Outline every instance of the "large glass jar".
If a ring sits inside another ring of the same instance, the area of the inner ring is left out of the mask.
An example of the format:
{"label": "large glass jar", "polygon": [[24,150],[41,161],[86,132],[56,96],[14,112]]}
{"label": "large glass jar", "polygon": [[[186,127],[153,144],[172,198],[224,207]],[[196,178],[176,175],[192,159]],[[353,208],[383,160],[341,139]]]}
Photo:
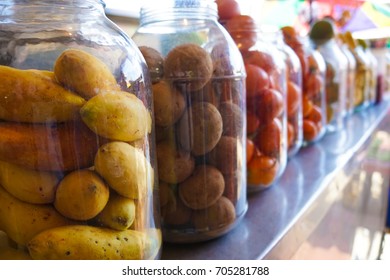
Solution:
{"label": "large glass jar", "polygon": [[378,70],[378,63],[377,59],[373,54],[371,49],[368,45],[367,41],[362,39],[357,39],[358,43],[362,48],[366,56],[368,64],[368,101],[369,105],[372,105],[376,103],[377,82]]}
{"label": "large glass jar", "polygon": [[326,81],[326,66],[324,58],[318,50],[314,49],[312,45],[307,41],[304,51],[304,58],[306,62],[304,65],[306,66],[305,73],[303,77],[303,94],[302,98],[303,118],[303,123],[304,145],[310,145],[322,139],[327,130],[327,124],[328,120],[327,113],[326,87],[325,89]]}
{"label": "large glass jar", "polygon": [[7,250],[10,257],[17,255],[30,259],[154,259],[160,258],[161,238],[157,202],[158,192],[156,176],[155,151],[152,117],[151,85],[145,61],[137,47],[118,27],[105,17],[103,4],[96,0],[24,1],[20,0],[6,1],[0,0],[0,119],[0,230],[6,234],[11,244]]}
{"label": "large glass jar", "polygon": [[226,20],[225,27],[237,45],[243,57],[247,75],[246,79],[247,133],[247,175],[248,193],[266,189],[274,185],[284,172],[287,160],[287,125],[286,66],[283,55],[277,46],[265,39],[268,35],[249,15],[240,15]]}
{"label": "large glass jar", "polygon": [[369,68],[369,62],[368,58],[364,52],[362,46],[359,46],[356,41],[352,36],[351,32],[345,32],[341,38],[344,40],[355,59],[356,63],[355,86],[354,111],[359,111],[365,109],[369,104],[369,81],[370,77]]}
{"label": "large glass jar", "polygon": [[347,73],[347,85],[346,90],[347,88],[346,99],[346,111],[347,115],[351,115],[354,111],[355,107],[355,91],[356,83],[355,85],[356,75],[356,70],[357,64],[356,60],[354,56],[348,47],[348,45],[344,42],[342,34],[340,33],[337,41],[339,45],[341,50],[346,57],[348,62]]}
{"label": "large glass jar", "polygon": [[386,68],[384,78],[384,89],[383,98],[389,98],[390,96],[390,51],[388,50],[390,47],[390,42],[387,43],[387,47],[385,63]]}
{"label": "large glass jar", "polygon": [[139,27],[132,37],[146,58],[152,76],[157,144],[156,145],[160,185],[163,240],[168,242],[181,243],[197,242],[216,238],[228,232],[238,224],[247,210],[245,153],[246,149],[245,100],[245,70],[242,58],[232,39],[217,21],[217,7],[213,1],[202,0],[188,1],[164,1],[162,5],[144,6],[141,10]]}
{"label": "large glass jar", "polygon": [[303,139],[303,145],[306,146],[317,141],[322,138],[326,131],[326,127],[327,123],[326,114],[325,85],[325,70],[326,72],[325,62],[321,54],[316,50],[315,50],[307,37],[300,37],[293,27],[286,26],[281,28],[285,43],[292,48],[300,61],[302,72],[302,115],[303,119],[302,123]]}
{"label": "large glass jar", "polygon": [[[325,86],[326,92],[327,114],[327,131],[330,132],[337,131],[343,128],[343,121],[346,114],[347,75],[347,71],[348,63],[347,59],[340,49],[336,41],[334,28],[331,23],[325,20],[317,21],[313,26],[310,32],[310,37],[315,46],[324,58],[326,65],[326,81]],[[322,37],[324,32],[327,37]]]}
{"label": "large glass jar", "polygon": [[302,102],[302,72],[300,60],[294,50],[285,43],[281,41],[280,46],[286,64],[287,84],[286,88],[287,108],[287,138],[288,158],[290,158],[297,154],[303,144],[303,125]]}
{"label": "large glass jar", "polygon": [[377,69],[377,88],[376,93],[375,104],[382,102],[385,90],[386,68],[387,63],[386,56],[387,52],[388,54],[388,50],[386,47],[386,38],[377,38],[379,39],[374,39],[370,40],[370,47],[372,51],[373,54],[377,60],[378,64]]}

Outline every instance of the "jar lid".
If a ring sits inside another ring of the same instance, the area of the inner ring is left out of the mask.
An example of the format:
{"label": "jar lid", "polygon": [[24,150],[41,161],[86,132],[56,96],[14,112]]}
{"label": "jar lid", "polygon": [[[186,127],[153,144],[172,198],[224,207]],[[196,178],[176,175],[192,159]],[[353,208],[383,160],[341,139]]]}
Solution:
{"label": "jar lid", "polygon": [[192,12],[196,12],[197,16],[201,17],[203,14],[205,18],[213,19],[212,18],[217,18],[218,13],[217,6],[216,2],[212,0],[167,0],[165,1],[154,2],[149,2],[141,7],[140,12],[140,20],[142,24],[157,16],[162,17],[167,20],[171,19],[172,12],[174,13],[176,18],[181,17],[186,17]]}

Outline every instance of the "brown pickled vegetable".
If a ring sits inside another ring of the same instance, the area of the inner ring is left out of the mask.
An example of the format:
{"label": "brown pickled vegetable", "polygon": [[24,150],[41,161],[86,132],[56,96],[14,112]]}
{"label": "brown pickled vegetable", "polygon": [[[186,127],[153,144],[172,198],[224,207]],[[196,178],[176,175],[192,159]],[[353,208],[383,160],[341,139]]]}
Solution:
{"label": "brown pickled vegetable", "polygon": [[166,57],[164,65],[164,77],[167,79],[176,79],[189,85],[192,90],[197,90],[205,86],[207,82],[211,79],[213,71],[213,62],[208,52],[196,44],[189,43],[180,45],[171,50]]}
{"label": "brown pickled vegetable", "polygon": [[203,102],[193,104],[193,106],[185,112],[178,124],[180,138],[178,139],[183,148],[190,148],[191,152],[196,156],[203,155],[212,150],[216,146],[222,135],[223,127],[222,119],[221,115],[216,107],[210,103]]}
{"label": "brown pickled vegetable", "polygon": [[181,150],[174,147],[168,142],[159,142],[156,148],[157,156],[157,160],[159,168],[159,179],[165,182],[174,184],[179,183],[183,181],[190,176],[194,169],[195,163],[194,158],[187,152]]}
{"label": "brown pickled vegetable", "polygon": [[197,166],[193,173],[188,179],[183,182],[179,184],[179,195],[185,205],[195,210],[204,209],[214,204],[222,195],[224,191],[225,186],[224,179],[222,174],[219,170],[214,167],[206,165]]}

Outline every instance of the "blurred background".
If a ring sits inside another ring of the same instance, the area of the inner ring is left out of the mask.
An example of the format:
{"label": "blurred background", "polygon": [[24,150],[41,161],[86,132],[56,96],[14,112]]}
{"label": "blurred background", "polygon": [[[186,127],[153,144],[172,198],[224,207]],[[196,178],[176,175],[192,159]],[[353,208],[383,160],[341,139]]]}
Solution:
{"label": "blurred background", "polygon": [[[364,39],[390,37],[390,1],[382,0],[372,0],[368,1],[356,0],[252,0],[239,0],[242,14],[248,14],[263,24],[272,25],[277,27],[288,26],[293,26],[304,35],[308,32],[310,25],[317,20],[326,17],[331,17],[338,22],[338,26],[342,32],[349,31],[353,32],[354,37]],[[140,9],[142,5],[153,0],[131,0],[127,1],[119,0],[105,0],[107,15],[110,17],[128,33],[132,35],[137,27]]]}

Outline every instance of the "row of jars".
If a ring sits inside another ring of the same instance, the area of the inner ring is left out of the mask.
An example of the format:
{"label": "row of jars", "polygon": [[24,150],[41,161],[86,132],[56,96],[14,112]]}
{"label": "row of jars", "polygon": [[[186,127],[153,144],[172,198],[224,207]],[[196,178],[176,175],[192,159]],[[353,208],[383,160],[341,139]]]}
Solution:
{"label": "row of jars", "polygon": [[131,39],[105,16],[103,3],[98,0],[27,1],[0,1],[0,258],[43,259],[159,259],[163,242],[192,242],[213,239],[231,230],[244,216],[247,210],[246,165],[246,142],[245,69],[241,55],[235,43],[219,23],[216,4],[207,0],[165,2],[142,9],[139,29]]}
{"label": "row of jars", "polygon": [[[247,194],[255,193],[275,185],[284,172],[290,158],[296,155],[302,147],[316,143],[327,133],[343,129],[343,119],[352,112],[360,109],[360,103],[354,103],[355,91],[346,92],[358,82],[353,75],[347,76],[347,63],[343,66],[337,65],[345,59],[340,46],[317,41],[314,36],[300,38],[292,27],[287,27],[277,30],[258,25],[250,16],[240,14],[239,9],[217,9],[212,1],[175,1],[174,7],[146,8],[141,10],[140,26],[132,37],[145,58],[151,75],[156,133],[156,145],[163,240],[167,242],[184,243],[204,241],[223,235],[235,227],[247,212]],[[366,82],[365,90],[374,89],[376,85]],[[367,65],[367,73],[376,67]],[[220,6],[225,1],[216,1]]]}
{"label": "row of jars", "polygon": [[0,258],[53,259],[159,259],[163,242],[188,243],[214,239],[232,230],[245,215],[248,208],[247,195],[274,186],[283,173],[289,158],[297,154],[301,147],[315,143],[328,131],[340,128],[347,97],[343,97],[348,86],[340,80],[339,67],[331,68],[325,52],[299,40],[289,27],[276,32],[259,28],[251,17],[239,15],[221,16],[215,2],[206,0],[161,2],[141,8],[140,24],[133,37],[129,38],[115,25],[105,17],[103,4],[97,0],[50,1],[46,0],[32,3],[16,0],[12,2],[0,0],[0,152],[0,237],[5,235],[7,247],[0,246]]}

